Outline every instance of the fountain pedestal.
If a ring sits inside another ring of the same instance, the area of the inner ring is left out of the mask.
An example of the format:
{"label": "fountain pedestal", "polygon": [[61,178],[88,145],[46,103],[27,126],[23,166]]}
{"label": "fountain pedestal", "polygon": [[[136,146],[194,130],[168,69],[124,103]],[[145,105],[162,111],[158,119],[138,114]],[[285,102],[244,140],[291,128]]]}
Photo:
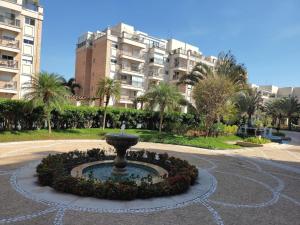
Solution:
{"label": "fountain pedestal", "polygon": [[126,155],[126,151],[132,146],[136,145],[138,142],[138,136],[125,134],[107,134],[106,137],[106,142],[110,145],[111,145],[116,149],[117,155],[114,160],[114,165],[112,173],[112,175],[117,176],[123,176],[127,174],[126,165],[127,167]]}

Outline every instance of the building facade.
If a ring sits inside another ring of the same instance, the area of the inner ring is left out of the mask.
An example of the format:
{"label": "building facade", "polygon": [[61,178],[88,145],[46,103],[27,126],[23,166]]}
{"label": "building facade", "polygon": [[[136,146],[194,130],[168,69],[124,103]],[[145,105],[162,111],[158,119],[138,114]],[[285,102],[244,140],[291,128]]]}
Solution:
{"label": "building facade", "polygon": [[24,91],[22,88],[24,84],[30,82],[33,76],[39,72],[40,68],[40,59],[41,39],[43,15],[43,8],[38,5],[37,1],[31,0],[0,0],[0,98],[19,99],[24,95]]}
{"label": "building facade", "polygon": [[300,101],[300,87],[279,87],[272,85],[260,85],[251,84],[251,88],[255,88],[262,93],[262,96],[265,102],[273,99],[278,98],[293,96],[297,97]]}
{"label": "building facade", "polygon": [[[76,61],[75,72],[76,82],[80,84],[82,88],[78,94],[90,98],[95,97],[99,81],[105,77],[121,81],[121,98],[117,103],[113,98],[109,104],[124,107],[133,107],[133,100],[137,97],[145,93],[152,85],[156,85],[160,82],[167,82],[171,85],[175,85],[182,75],[190,71],[198,62],[202,62],[212,67],[215,65],[217,58],[212,56],[206,57],[200,52],[198,47],[173,39],[167,40],[159,38],[153,37],[143,32],[135,30],[134,27],[123,23],[121,23],[113,27],[107,27],[104,31],[88,32],[78,38],[76,52]],[[187,100],[191,100],[191,86],[186,85],[182,85],[178,88]]]}

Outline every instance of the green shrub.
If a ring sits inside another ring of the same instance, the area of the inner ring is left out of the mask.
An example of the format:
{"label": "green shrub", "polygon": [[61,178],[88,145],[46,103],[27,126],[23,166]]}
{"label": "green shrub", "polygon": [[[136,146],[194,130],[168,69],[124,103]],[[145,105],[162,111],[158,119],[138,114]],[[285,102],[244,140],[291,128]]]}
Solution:
{"label": "green shrub", "polygon": [[[42,107],[37,107],[33,108],[27,101],[7,100],[0,100],[0,130],[28,130],[44,128],[45,125],[44,120],[44,113]],[[62,107],[60,111],[56,110],[52,111],[52,116],[51,123],[54,129],[82,128],[96,128],[102,126],[102,118],[104,113],[103,108],[96,107],[82,106],[75,106],[67,105]],[[152,130],[158,129],[159,123],[159,112],[120,108],[109,108],[107,110],[107,124],[110,124],[110,128],[116,128],[121,126],[122,121],[126,121],[126,128],[137,128],[137,124],[141,125],[140,128]],[[195,124],[199,123],[199,119],[196,116],[189,114],[175,112],[166,114],[164,118],[165,130],[168,131],[184,132],[180,124],[186,127],[195,126]],[[177,123],[177,125],[171,125]]]}
{"label": "green shrub", "polygon": [[148,198],[161,196],[174,195],[182,193],[188,190],[190,186],[195,184],[198,176],[198,172],[197,168],[186,161],[173,157],[169,157],[167,153],[162,154],[158,154],[159,158],[156,158],[156,153],[152,152],[138,151],[130,151],[126,159],[140,161],[154,164],[163,168],[168,171],[168,177],[164,177],[161,182],[152,184],[152,180],[142,179],[139,187],[134,180],[117,181],[109,180],[103,182],[91,178],[87,179],[74,177],[70,176],[70,171],[75,167],[81,164],[101,160],[110,160],[114,157],[109,155],[106,156],[103,150],[97,149],[93,149],[86,152],[76,151],[48,156],[44,158],[37,168],[38,180],[40,184],[50,186],[59,191],[84,196],[90,196],[98,198],[125,200],[131,200],[137,198]]}
{"label": "green shrub", "polygon": [[272,142],[269,140],[270,139],[255,137],[250,137],[243,140],[246,142],[248,142],[256,144],[264,144]]}

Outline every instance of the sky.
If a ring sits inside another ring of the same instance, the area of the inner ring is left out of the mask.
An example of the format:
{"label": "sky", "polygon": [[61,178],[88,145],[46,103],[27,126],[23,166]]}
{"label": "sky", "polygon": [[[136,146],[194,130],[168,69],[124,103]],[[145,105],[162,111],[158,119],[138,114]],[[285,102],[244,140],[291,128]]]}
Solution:
{"label": "sky", "polygon": [[107,26],[112,26],[121,22],[133,25],[136,29],[161,38],[174,38],[198,46],[204,55],[216,55],[220,52],[230,50],[236,56],[238,63],[244,63],[247,68],[250,82],[257,84],[272,84],[278,86],[300,86],[300,0],[183,0],[152,0],[148,1],[136,0],[69,0],[65,1],[59,0],[40,0],[44,10],[41,68],[45,71],[58,73],[67,78],[73,77],[75,73],[75,51],[77,39],[80,35],[88,31],[104,30]]}

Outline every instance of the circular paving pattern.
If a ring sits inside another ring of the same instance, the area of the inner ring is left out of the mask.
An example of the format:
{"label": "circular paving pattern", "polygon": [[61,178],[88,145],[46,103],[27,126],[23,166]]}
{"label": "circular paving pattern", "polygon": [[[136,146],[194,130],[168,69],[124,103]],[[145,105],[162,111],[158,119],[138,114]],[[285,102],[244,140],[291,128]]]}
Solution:
{"label": "circular paving pattern", "polygon": [[[50,151],[73,150],[75,146],[80,146],[85,149],[89,146],[103,145],[103,142],[74,141],[72,143],[62,141],[35,142],[34,146],[30,147],[31,143],[0,144],[0,178],[9,178],[9,183],[11,190],[17,192],[20,196],[36,204],[43,205],[43,209],[30,213],[18,214],[14,216],[1,216],[6,209],[4,203],[0,211],[0,224],[30,224],[34,220],[39,220],[42,225],[45,217],[53,215],[52,224],[57,225],[65,224],[66,216],[70,214],[76,217],[76,212],[86,214],[87,219],[92,212],[94,218],[105,216],[113,219],[117,213],[120,220],[118,224],[122,224],[122,216],[132,215],[138,220],[131,219],[129,224],[144,224],[137,219],[148,218],[147,224],[152,224],[151,216],[161,217],[161,221],[171,221],[162,215],[181,213],[185,215],[173,220],[173,224],[186,224],[180,221],[185,219],[192,224],[253,224],[253,217],[251,213],[255,214],[257,208],[262,212],[267,209],[261,216],[261,220],[257,221],[256,224],[276,224],[270,221],[277,220],[276,225],[297,224],[300,220],[299,212],[300,208],[300,195],[297,191],[300,183],[300,163],[295,155],[300,156],[300,148],[296,151],[293,147],[293,154],[284,154],[284,151],[289,151],[289,146],[280,146],[275,145],[267,151],[265,148],[237,151],[213,151],[180,146],[176,151],[170,145],[148,144],[149,148],[160,151],[164,151],[189,160],[198,166],[199,172],[198,184],[192,186],[188,193],[176,196],[123,202],[80,197],[56,192],[48,187],[41,187],[36,183],[35,168],[41,158]],[[188,209],[201,208],[199,212],[204,221],[199,221]],[[10,204],[10,195],[7,195],[6,204]],[[274,218],[267,213],[275,211]],[[86,222],[73,221],[77,224],[83,224]],[[239,221],[232,221],[239,218],[244,218]],[[15,165],[10,169],[8,165]],[[286,158],[291,155],[294,158]],[[5,200],[6,196],[0,197]],[[239,217],[234,216],[237,212]],[[287,213],[292,216],[287,217]],[[102,224],[111,224],[107,222]]]}

